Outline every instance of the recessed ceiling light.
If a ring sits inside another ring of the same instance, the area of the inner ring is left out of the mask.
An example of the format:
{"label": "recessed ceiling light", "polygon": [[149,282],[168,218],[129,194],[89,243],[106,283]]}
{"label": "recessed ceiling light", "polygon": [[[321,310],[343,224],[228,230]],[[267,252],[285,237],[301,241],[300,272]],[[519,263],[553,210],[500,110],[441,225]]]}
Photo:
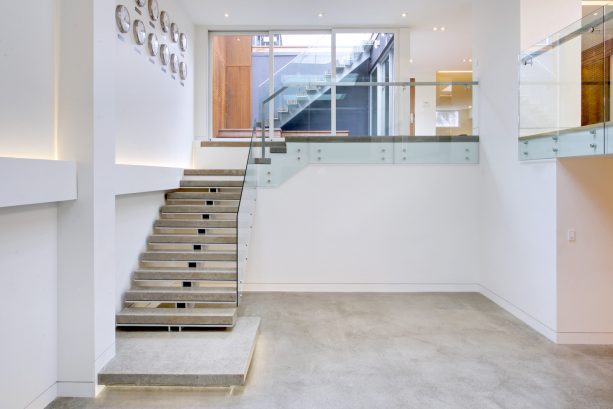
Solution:
{"label": "recessed ceiling light", "polygon": [[471,62],[473,61],[472,58],[471,59],[470,57],[469,62],[473,63]]}
{"label": "recessed ceiling light", "polygon": [[413,59],[411,59],[410,58],[409,63],[413,63]]}
{"label": "recessed ceiling light", "polygon": [[401,17],[406,18],[407,17],[407,13],[405,12],[404,11],[401,15]]}
{"label": "recessed ceiling light", "polygon": [[227,18],[229,18],[229,13],[224,13],[224,17]]}
{"label": "recessed ceiling light", "polygon": [[463,62],[466,63],[468,61],[465,59],[463,59]]}
{"label": "recessed ceiling light", "polygon": [[437,31],[438,29],[438,27],[433,27],[433,31]]}
{"label": "recessed ceiling light", "polygon": [[441,31],[445,31],[445,27],[441,27]]}
{"label": "recessed ceiling light", "polygon": [[320,18],[322,18],[324,15],[325,14],[321,12],[316,15]]}

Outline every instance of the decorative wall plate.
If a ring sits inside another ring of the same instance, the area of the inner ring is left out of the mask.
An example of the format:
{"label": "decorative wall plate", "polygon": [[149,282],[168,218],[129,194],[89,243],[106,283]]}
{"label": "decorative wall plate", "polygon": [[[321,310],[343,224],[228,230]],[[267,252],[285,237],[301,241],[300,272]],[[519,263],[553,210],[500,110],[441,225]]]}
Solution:
{"label": "decorative wall plate", "polygon": [[161,11],[160,15],[160,19],[161,27],[163,32],[168,32],[170,28],[170,23],[171,25],[169,14],[165,11]]}
{"label": "decorative wall plate", "polygon": [[179,44],[181,51],[184,51],[184,53],[187,49],[187,37],[185,33],[181,33],[179,39]]}
{"label": "decorative wall plate", "polygon": [[122,33],[126,33],[129,31],[131,22],[129,11],[126,7],[122,5],[117,5],[115,12],[115,16],[118,29]]}
{"label": "decorative wall plate", "polygon": [[155,33],[150,33],[148,37],[148,45],[151,56],[157,56],[157,55],[159,51],[159,42]]}
{"label": "decorative wall plate", "polygon": [[149,14],[150,18],[154,21],[157,21],[159,18],[159,8],[157,0],[148,0],[148,6]]}
{"label": "decorative wall plate", "polygon": [[169,61],[170,52],[168,47],[165,43],[160,46],[160,59],[161,63],[165,66],[168,65]]}
{"label": "decorative wall plate", "polygon": [[179,31],[178,27],[176,23],[172,23],[170,26],[170,35],[172,42],[177,43],[179,39]]}
{"label": "decorative wall plate", "polygon": [[134,22],[133,26],[133,30],[134,38],[136,42],[138,45],[142,45],[145,43],[147,36],[146,29],[144,23],[140,20],[136,19]]}
{"label": "decorative wall plate", "polygon": [[186,80],[187,76],[187,65],[186,63],[182,61],[179,65],[179,73],[181,80]]}
{"label": "decorative wall plate", "polygon": [[173,53],[170,58],[170,65],[171,71],[176,74],[179,68],[178,56],[177,55]]}
{"label": "decorative wall plate", "polygon": [[136,2],[137,6],[141,7],[145,6],[146,2],[146,0],[136,0]]}

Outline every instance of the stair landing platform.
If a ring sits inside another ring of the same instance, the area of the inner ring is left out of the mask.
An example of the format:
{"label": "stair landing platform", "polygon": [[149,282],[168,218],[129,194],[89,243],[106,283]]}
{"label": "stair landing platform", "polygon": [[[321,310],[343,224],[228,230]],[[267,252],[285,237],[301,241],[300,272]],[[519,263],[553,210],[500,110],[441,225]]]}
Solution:
{"label": "stair landing platform", "polygon": [[243,385],[246,379],[259,329],[260,317],[239,317],[233,330],[213,331],[185,331],[180,332],[118,331],[116,339],[116,355],[98,375],[99,385],[116,386],[186,386],[190,387]]}

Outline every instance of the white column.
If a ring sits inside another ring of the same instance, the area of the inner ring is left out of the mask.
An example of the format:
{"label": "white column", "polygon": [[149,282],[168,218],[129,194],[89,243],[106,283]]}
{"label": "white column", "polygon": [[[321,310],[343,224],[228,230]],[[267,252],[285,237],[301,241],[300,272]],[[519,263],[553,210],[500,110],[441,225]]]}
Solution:
{"label": "white column", "polygon": [[114,64],[116,33],[114,16],[116,3],[112,0],[58,0],[59,12],[59,29],[58,128],[58,159],[78,162],[78,200],[59,204],[58,221],[58,391],[60,396],[94,396],[96,387],[96,373],[114,354],[114,238],[115,200],[112,182],[115,158],[114,100]]}

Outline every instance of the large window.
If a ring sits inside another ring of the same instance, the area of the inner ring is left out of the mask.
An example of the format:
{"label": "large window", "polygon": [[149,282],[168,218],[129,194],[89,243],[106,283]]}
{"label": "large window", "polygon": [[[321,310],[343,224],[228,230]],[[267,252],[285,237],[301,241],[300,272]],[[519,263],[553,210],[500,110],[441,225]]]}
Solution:
{"label": "large window", "polygon": [[[212,128],[214,136],[245,136],[256,121],[267,127],[270,136],[290,135],[294,133],[306,134],[359,135],[390,135],[393,121],[393,96],[388,87],[376,86],[355,86],[364,83],[392,81],[394,76],[393,58],[394,38],[393,33],[319,31],[315,32],[271,32],[234,35],[226,33],[213,33],[211,48],[212,94]],[[263,109],[261,102],[275,91],[279,94]]]}

